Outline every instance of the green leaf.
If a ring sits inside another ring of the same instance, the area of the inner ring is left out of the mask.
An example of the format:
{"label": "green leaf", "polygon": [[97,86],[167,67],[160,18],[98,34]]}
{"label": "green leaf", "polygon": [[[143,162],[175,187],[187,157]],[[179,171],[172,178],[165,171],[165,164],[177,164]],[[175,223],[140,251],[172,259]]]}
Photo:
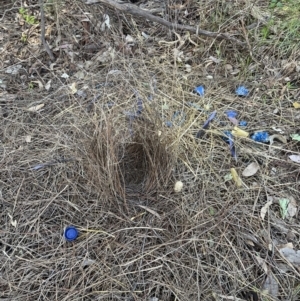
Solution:
{"label": "green leaf", "polygon": [[300,135],[298,134],[292,134],[289,136],[293,139],[292,140],[300,141]]}
{"label": "green leaf", "polygon": [[288,205],[290,201],[288,200],[290,199],[288,199],[282,198],[284,199],[279,199],[280,209],[282,218],[284,219],[286,216],[288,212]]}
{"label": "green leaf", "polygon": [[19,9],[19,13],[22,15],[26,13],[26,9],[22,7]]}
{"label": "green leaf", "polygon": [[211,216],[215,215],[216,212],[214,208],[212,207],[210,207],[209,210],[210,215],[213,215]]}
{"label": "green leaf", "polygon": [[232,175],[230,172],[228,175],[227,173],[224,177],[224,181],[226,182],[231,180],[232,179]]}

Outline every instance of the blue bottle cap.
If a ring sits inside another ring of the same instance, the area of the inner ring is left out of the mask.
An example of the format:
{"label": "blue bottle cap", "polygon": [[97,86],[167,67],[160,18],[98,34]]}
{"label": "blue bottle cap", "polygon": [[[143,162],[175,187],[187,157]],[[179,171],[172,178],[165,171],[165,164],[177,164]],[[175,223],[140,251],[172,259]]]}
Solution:
{"label": "blue bottle cap", "polygon": [[67,241],[71,241],[75,240],[78,236],[78,230],[73,226],[69,226],[65,228],[64,232],[64,236]]}

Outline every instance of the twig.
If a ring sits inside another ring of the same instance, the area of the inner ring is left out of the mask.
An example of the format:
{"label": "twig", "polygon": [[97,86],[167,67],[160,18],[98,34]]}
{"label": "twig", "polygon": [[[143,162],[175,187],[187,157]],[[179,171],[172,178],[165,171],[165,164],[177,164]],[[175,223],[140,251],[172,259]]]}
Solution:
{"label": "twig", "polygon": [[101,3],[105,4],[109,6],[117,9],[126,13],[137,16],[142,17],[149,20],[163,25],[169,28],[176,30],[183,30],[209,37],[220,39],[224,39],[229,40],[237,44],[242,46],[246,46],[246,43],[239,40],[224,33],[220,33],[212,32],[186,25],[182,25],[170,22],[166,20],[159,17],[153,15],[146,11],[141,9],[135,5],[127,3],[120,3],[113,0],[86,0],[86,4],[91,5],[89,4]]}
{"label": "twig", "polygon": [[40,7],[41,19],[41,25],[40,23],[41,29],[41,41],[43,45],[51,60],[52,61],[56,60],[55,59],[52,52],[49,47],[45,39],[45,22],[44,9],[44,5],[43,0],[39,0]]}

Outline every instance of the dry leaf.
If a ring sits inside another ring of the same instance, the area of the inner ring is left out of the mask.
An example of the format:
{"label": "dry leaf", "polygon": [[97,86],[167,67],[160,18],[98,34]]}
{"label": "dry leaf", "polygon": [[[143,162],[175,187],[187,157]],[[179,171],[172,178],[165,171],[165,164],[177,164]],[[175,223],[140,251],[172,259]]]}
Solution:
{"label": "dry leaf", "polygon": [[10,219],[11,225],[16,228],[17,226],[17,221],[15,220],[13,220],[12,214],[11,216],[8,212],[8,215]]}
{"label": "dry leaf", "polygon": [[183,187],[183,183],[181,181],[177,181],[174,186],[174,191],[176,192],[180,192],[181,191]]}
{"label": "dry leaf", "polygon": [[300,250],[296,251],[291,248],[287,247],[283,247],[285,248],[281,248],[279,251],[282,256],[291,263],[296,265],[299,266],[300,266]]}
{"label": "dry leaf", "polygon": [[248,137],[249,135],[249,133],[243,130],[238,128],[238,127],[235,126],[233,132],[232,130],[232,134],[236,137]]}
{"label": "dry leaf", "polygon": [[272,145],[274,141],[274,139],[280,140],[279,141],[286,144],[287,142],[287,141],[286,137],[281,135],[275,134],[273,135],[272,135],[269,137],[270,145]]}
{"label": "dry leaf", "polygon": [[40,104],[29,108],[28,111],[32,112],[36,112],[45,106],[44,105],[44,104]]}
{"label": "dry leaf", "polygon": [[266,291],[267,291],[267,293],[273,297],[277,298],[278,294],[279,286],[276,280],[271,272],[269,272],[267,276],[263,285],[263,290]]}
{"label": "dry leaf", "polygon": [[22,67],[22,65],[15,65],[11,66],[10,65],[7,69],[6,67],[5,73],[14,75],[18,74],[19,71]]}
{"label": "dry leaf", "polygon": [[262,219],[263,221],[268,210],[269,206],[273,204],[273,200],[272,200],[268,202],[262,207],[260,214],[260,215]]}
{"label": "dry leaf", "polygon": [[298,102],[294,102],[293,104],[294,108],[298,109],[299,107],[300,109],[300,103]]}
{"label": "dry leaf", "polygon": [[25,140],[28,144],[29,143],[31,142],[31,137],[32,136],[29,135],[25,136]]}
{"label": "dry leaf", "polygon": [[236,168],[232,168],[230,169],[232,177],[238,187],[241,187],[242,185],[242,181],[238,174],[237,173],[235,169]]}
{"label": "dry leaf", "polygon": [[65,73],[64,72],[61,76],[61,77],[66,79],[69,78],[69,75]]}
{"label": "dry leaf", "polygon": [[142,205],[138,205],[139,207],[146,210],[147,211],[160,219],[161,219],[160,215],[155,211],[147,207]]}
{"label": "dry leaf", "polygon": [[240,69],[236,69],[231,72],[230,73],[231,75],[235,75],[239,73],[240,71]]}
{"label": "dry leaf", "polygon": [[69,87],[71,91],[72,94],[76,94],[77,90],[75,81],[74,83],[72,83]]}
{"label": "dry leaf", "polygon": [[254,175],[255,174],[256,174],[260,167],[258,164],[259,163],[254,162],[250,164],[244,169],[244,170],[242,174],[245,177],[249,177]]}
{"label": "dry leaf", "polygon": [[300,155],[290,155],[289,157],[293,162],[300,163]]}
{"label": "dry leaf", "polygon": [[296,200],[292,197],[290,197],[290,200],[287,207],[287,212],[290,217],[294,217],[297,213],[297,204]]}
{"label": "dry leaf", "polygon": [[45,89],[48,91],[49,90],[51,86],[51,80],[52,82],[51,78],[45,85]]}
{"label": "dry leaf", "polygon": [[81,265],[83,267],[89,266],[95,263],[95,260],[87,259],[83,260],[83,261]]}
{"label": "dry leaf", "polygon": [[279,246],[278,244],[278,248],[280,249],[284,248],[288,248],[293,249],[294,247],[293,243],[288,243],[286,244],[281,245]]}
{"label": "dry leaf", "polygon": [[105,14],[104,13],[103,18],[104,21],[101,25],[101,31],[104,31],[107,27],[109,30],[111,26],[110,23],[110,19],[109,15]]}
{"label": "dry leaf", "polygon": [[192,70],[192,69],[191,65],[187,64],[185,64],[186,72],[190,73]]}
{"label": "dry leaf", "polygon": [[78,79],[84,79],[85,75],[83,71],[81,70],[80,70],[76,72],[73,76],[77,78]]}
{"label": "dry leaf", "polygon": [[258,265],[261,266],[265,273],[268,274],[268,270],[267,266],[266,261],[262,259],[262,258],[258,256],[254,256],[257,261]]}
{"label": "dry leaf", "polygon": [[125,40],[125,41],[127,44],[131,43],[135,43],[135,39],[130,35],[126,35]]}
{"label": "dry leaf", "polygon": [[50,70],[54,70],[54,65],[55,67],[56,63],[52,63],[51,65],[50,63]]}
{"label": "dry leaf", "polygon": [[232,65],[228,64],[225,64],[224,67],[226,71],[232,71],[233,69]]}
{"label": "dry leaf", "polygon": [[273,130],[280,133],[281,134],[283,134],[285,132],[279,128],[273,127],[272,128]]}
{"label": "dry leaf", "polygon": [[42,82],[38,80],[34,81],[31,81],[31,83],[37,83],[39,87],[39,90],[43,90],[44,87]]}

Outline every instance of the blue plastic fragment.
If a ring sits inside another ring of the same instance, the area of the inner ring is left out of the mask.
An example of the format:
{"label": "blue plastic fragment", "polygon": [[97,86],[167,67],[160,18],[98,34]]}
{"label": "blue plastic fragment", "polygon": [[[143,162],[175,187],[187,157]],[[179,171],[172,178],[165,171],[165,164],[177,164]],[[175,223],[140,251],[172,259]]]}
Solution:
{"label": "blue plastic fragment", "polygon": [[244,86],[239,86],[238,88],[237,86],[236,92],[235,90],[236,95],[241,96],[248,96],[249,92],[249,90]]}
{"label": "blue plastic fragment", "polygon": [[229,144],[230,151],[233,158],[237,159],[237,156],[235,147],[233,138],[234,138],[231,132],[229,131],[224,131],[224,135],[225,135],[223,138],[224,141]]}
{"label": "blue plastic fragment", "polygon": [[257,132],[252,135],[251,138],[253,140],[257,142],[268,143],[269,141],[269,134],[267,132],[263,131],[259,132]]}
{"label": "blue plastic fragment", "polygon": [[174,124],[170,121],[166,121],[165,124],[167,127],[172,127],[173,125]]}
{"label": "blue plastic fragment", "polygon": [[204,96],[205,92],[204,85],[203,87],[202,85],[197,87],[193,90],[201,96]]}
{"label": "blue plastic fragment", "polygon": [[230,110],[226,112],[227,117],[230,118],[235,118],[237,116],[237,112],[232,110]]}
{"label": "blue plastic fragment", "polygon": [[143,104],[142,100],[138,98],[137,103],[137,109],[136,113],[137,115],[141,115],[143,110]]}
{"label": "blue plastic fragment", "polygon": [[233,136],[231,132],[229,131],[224,131],[223,134],[224,132],[224,136],[222,138],[225,142],[229,144],[231,139],[232,140],[233,140]]}
{"label": "blue plastic fragment", "polygon": [[188,105],[194,108],[199,111],[203,111],[203,109],[197,104],[191,102],[187,102]]}
{"label": "blue plastic fragment", "polygon": [[31,170],[38,170],[46,166],[45,164],[39,164],[31,168]]}
{"label": "blue plastic fragment", "polygon": [[248,122],[247,124],[247,121],[243,120],[239,122],[239,125],[243,127],[247,126]]}
{"label": "blue plastic fragment", "polygon": [[216,117],[217,111],[215,111],[211,113],[208,118],[205,122],[202,128],[202,129],[199,130],[196,135],[196,138],[201,138],[205,133],[204,129],[207,129],[211,121]]}
{"label": "blue plastic fragment", "polygon": [[209,125],[209,124],[215,117],[217,113],[217,111],[215,111],[211,113],[209,117],[204,124],[202,128],[205,129],[207,129]]}
{"label": "blue plastic fragment", "polygon": [[78,233],[79,234],[77,229],[75,228],[77,227],[71,226],[67,226],[64,231],[64,238],[68,241],[73,241],[78,237]]}
{"label": "blue plastic fragment", "polygon": [[175,122],[176,122],[176,124],[180,126],[181,125],[185,122],[186,116],[185,112],[181,111],[175,111],[172,117],[172,121]]}

